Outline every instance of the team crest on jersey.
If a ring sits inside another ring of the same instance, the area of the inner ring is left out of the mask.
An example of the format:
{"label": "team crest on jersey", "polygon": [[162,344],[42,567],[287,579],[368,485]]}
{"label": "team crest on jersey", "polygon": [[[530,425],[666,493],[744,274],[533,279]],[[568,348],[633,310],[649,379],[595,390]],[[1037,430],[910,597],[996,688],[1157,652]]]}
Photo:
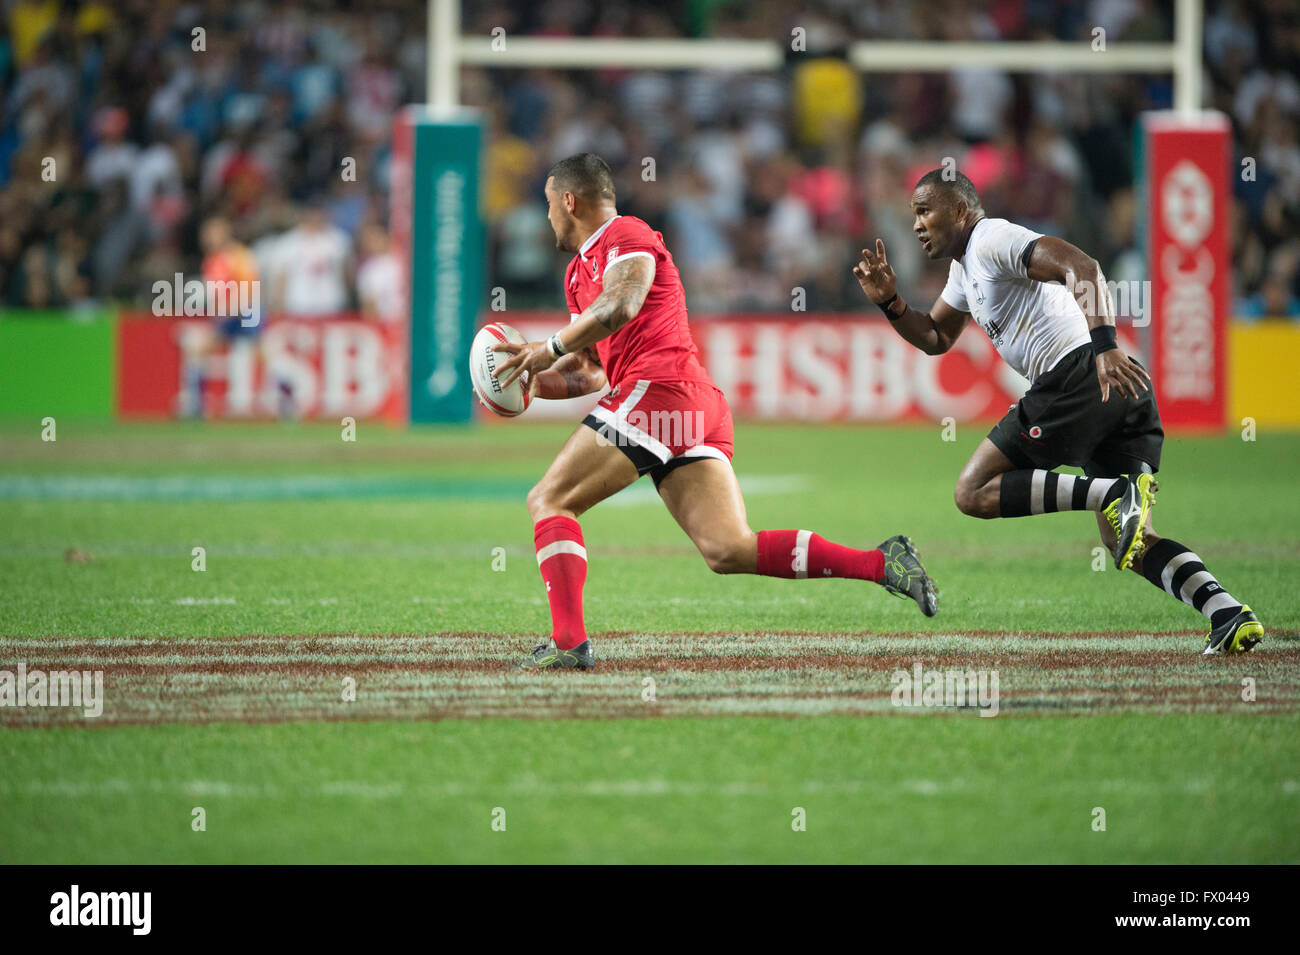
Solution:
{"label": "team crest on jersey", "polygon": [[597,260],[593,259],[592,262],[592,279],[596,281],[599,277],[599,265]]}

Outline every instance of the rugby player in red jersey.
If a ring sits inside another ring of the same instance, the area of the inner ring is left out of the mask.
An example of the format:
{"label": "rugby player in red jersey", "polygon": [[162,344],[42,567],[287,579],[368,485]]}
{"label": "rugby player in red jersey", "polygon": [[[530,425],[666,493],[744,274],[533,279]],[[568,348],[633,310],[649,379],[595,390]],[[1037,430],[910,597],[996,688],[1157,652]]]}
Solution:
{"label": "rugby player in red jersey", "polygon": [[662,235],[637,218],[617,214],[611,170],[600,157],[586,152],[560,161],[549,171],[545,192],[558,248],[575,254],[564,275],[571,322],[546,341],[495,346],[509,356],[495,372],[507,385],[526,372],[534,397],[563,399],[611,389],[574,432],[528,498],[540,571],[547,588],[553,633],[519,665],[524,668],[592,668],[594,656],[581,609],[588,559],[578,518],[591,507],[649,473],[667,507],[716,574],[745,573],[784,578],[851,578],[875,581],[894,594],[913,599],[928,617],[937,611],[937,594],[908,537],[894,536],[870,551],[838,545],[804,529],[752,531],[732,466],[733,426],[728,403],[700,362],[689,330],[683,286]]}

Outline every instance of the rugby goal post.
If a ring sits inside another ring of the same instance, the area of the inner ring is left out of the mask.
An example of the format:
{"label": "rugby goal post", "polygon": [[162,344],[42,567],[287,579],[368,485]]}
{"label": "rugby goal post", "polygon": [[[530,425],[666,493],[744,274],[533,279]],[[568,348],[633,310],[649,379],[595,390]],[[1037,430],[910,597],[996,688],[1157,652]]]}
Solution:
{"label": "rugby goal post", "polygon": [[[468,36],[460,34],[460,0],[428,0],[427,103],[437,111],[454,110],[459,104],[458,73],[462,64],[487,68],[624,69],[777,69],[786,62],[785,47],[776,40],[519,37],[505,35]],[[853,41],[848,48],[848,60],[861,72],[950,72],[956,62],[964,66],[997,68],[1015,72],[1170,73],[1174,78],[1174,109],[1180,113],[1195,113],[1201,105],[1202,0],[1176,0],[1173,43],[1103,43],[1101,49],[1091,42],[1002,42],[956,43],[920,41]]]}
{"label": "rugby goal post", "polygon": [[[1170,43],[1110,43],[1094,34],[1091,42],[999,42],[965,43],[859,40],[848,44],[847,60],[861,72],[949,72],[955,64],[1025,73],[1150,73],[1173,75],[1173,111],[1144,117],[1139,132],[1138,182],[1149,227],[1145,235],[1151,294],[1142,342],[1158,384],[1170,383],[1188,399],[1165,408],[1169,423],[1221,427],[1226,405],[1226,326],[1230,295],[1227,207],[1231,133],[1221,115],[1201,112],[1203,0],[1175,0],[1174,40]],[[484,68],[773,70],[786,65],[789,40],[667,39],[509,36],[502,27],[484,35],[461,35],[461,0],[428,0],[427,101],[422,113],[406,112],[407,125],[444,127],[455,140],[454,159],[476,165],[482,136],[476,121],[459,106],[459,71],[464,64]],[[429,396],[457,387],[445,358],[465,349],[447,346],[452,314],[460,316],[454,339],[466,347],[474,329],[470,288],[435,281],[426,292],[412,291],[411,419],[428,420]],[[438,223],[456,229],[434,206],[453,190],[448,181],[465,183],[464,167],[457,178],[414,156],[398,157],[395,186],[400,186],[403,160],[409,173],[401,214],[409,223],[412,202],[436,219],[424,245],[447,252],[452,244]],[[1196,331],[1205,334],[1205,347],[1187,348],[1174,321],[1188,303],[1195,303]],[[452,203],[461,215],[477,217],[477,189],[463,188]],[[417,244],[406,258],[415,277],[437,257]],[[450,414],[438,413],[433,418],[469,418],[471,406],[453,401]],[[460,296],[455,307],[436,300],[443,291]],[[468,263],[468,272],[483,275],[482,259]],[[428,176],[442,176],[436,189]],[[1165,305],[1181,309],[1175,316]]]}

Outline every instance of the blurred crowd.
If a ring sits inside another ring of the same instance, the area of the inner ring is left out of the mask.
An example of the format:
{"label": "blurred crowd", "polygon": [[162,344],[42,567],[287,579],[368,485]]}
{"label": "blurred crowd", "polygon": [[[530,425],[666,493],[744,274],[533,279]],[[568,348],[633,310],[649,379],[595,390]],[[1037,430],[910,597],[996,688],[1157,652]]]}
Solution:
{"label": "blurred crowd", "polygon": [[[559,157],[589,149],[614,165],[621,212],[639,215],[666,234],[696,313],[790,309],[797,293],[808,310],[858,309],[863,301],[849,270],[865,239],[881,236],[904,285],[925,301],[940,289],[946,271],[926,262],[910,231],[908,196],[918,175],[950,159],[977,184],[989,213],[1067,238],[1099,258],[1110,280],[1144,279],[1133,171],[1134,123],[1139,111],[1171,105],[1171,77],[1159,74],[1015,74],[963,66],[945,74],[858,74],[840,56],[851,38],[969,41],[1053,39],[1092,43],[1100,26],[1107,44],[1172,40],[1172,4],[1141,0],[950,0],[915,5],[899,0],[666,0],[652,4],[612,0],[463,1],[463,31],[471,34],[684,37],[801,38],[779,72],[463,69],[462,101],[483,110],[487,131],[485,201],[491,239],[490,285],[507,289],[510,306],[561,307],[560,269],[541,194],[546,168]],[[357,308],[377,318],[398,318],[400,273],[386,232],[392,117],[399,105],[424,99],[425,2],[208,2],[7,0],[0,37],[0,301],[11,307],[78,307],[110,302],[148,307],[152,282],[199,269],[201,224],[219,216],[256,258],[266,310],[309,314]],[[1236,154],[1254,173],[1237,179],[1232,206],[1237,315],[1300,315],[1300,11],[1293,0],[1206,2],[1205,104],[1232,117]]]}
{"label": "blurred crowd", "polygon": [[378,0],[366,4],[168,3],[155,0],[10,0],[5,5],[0,55],[4,115],[0,141],[0,298],[6,306],[79,308],[115,302],[149,308],[153,282],[200,273],[202,223],[221,218],[256,255],[264,309],[316,315],[359,307],[379,319],[402,307],[398,273],[386,230],[392,118],[399,105],[424,99],[424,4]]}

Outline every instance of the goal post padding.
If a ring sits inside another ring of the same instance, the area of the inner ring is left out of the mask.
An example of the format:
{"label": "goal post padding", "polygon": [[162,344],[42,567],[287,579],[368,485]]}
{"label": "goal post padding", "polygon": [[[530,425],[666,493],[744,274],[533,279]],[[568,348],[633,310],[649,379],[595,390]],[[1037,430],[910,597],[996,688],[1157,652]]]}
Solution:
{"label": "goal post padding", "polygon": [[411,422],[465,422],[471,419],[474,399],[466,360],[484,294],[486,266],[486,232],[480,209],[481,169],[483,134],[480,116],[469,109],[435,113],[420,105],[402,109],[395,120],[392,167],[391,218],[394,240],[408,277],[403,287],[409,289],[410,340],[409,409]]}
{"label": "goal post padding", "polygon": [[1145,329],[1144,344],[1158,396],[1162,419],[1167,426],[1217,429],[1225,426],[1228,381],[1227,328],[1231,305],[1230,204],[1233,171],[1230,121],[1222,113],[1210,111],[1194,114],[1154,111],[1141,115],[1138,165],[1145,234],[1146,272],[1151,284],[1150,325]]}

